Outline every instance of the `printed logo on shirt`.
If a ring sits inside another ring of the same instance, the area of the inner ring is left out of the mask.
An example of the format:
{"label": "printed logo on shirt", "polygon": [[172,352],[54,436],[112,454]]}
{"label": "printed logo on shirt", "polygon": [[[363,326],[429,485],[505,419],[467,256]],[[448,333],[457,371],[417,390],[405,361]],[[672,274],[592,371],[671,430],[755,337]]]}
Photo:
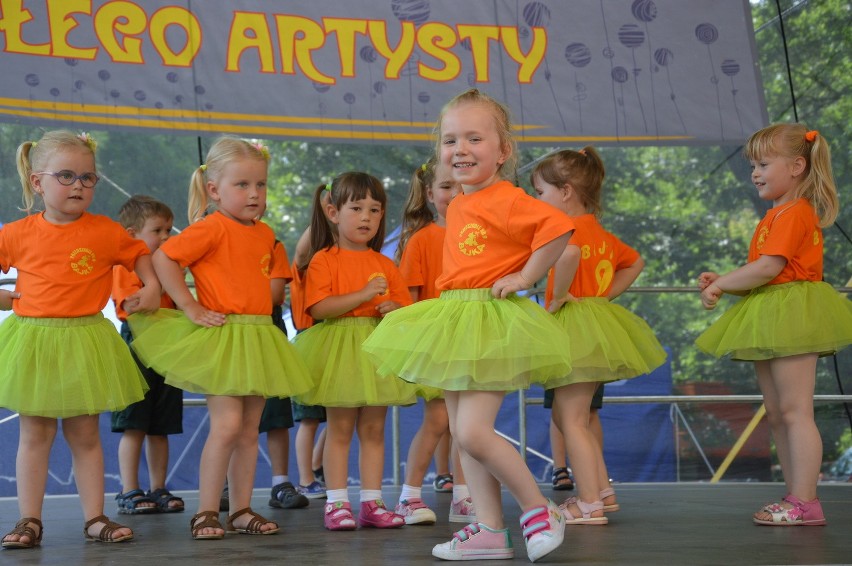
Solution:
{"label": "printed logo on shirt", "polygon": [[814,246],[818,246],[820,242],[820,238],[819,231],[815,230],[813,234],[813,244]]}
{"label": "printed logo on shirt", "polygon": [[470,223],[463,227],[459,234],[460,241],[458,245],[461,253],[468,256],[473,256],[481,254],[484,250],[485,246],[484,240],[487,240],[487,232],[483,227],[475,223]]}
{"label": "printed logo on shirt", "polygon": [[271,254],[265,254],[260,261],[261,268],[261,272],[266,278],[270,278],[270,272]]}
{"label": "printed logo on shirt", "polygon": [[[371,281],[376,278],[381,277],[387,279],[386,275],[382,272],[373,272],[368,278],[368,282]],[[378,296],[388,296],[389,294],[389,288],[386,288],[385,292]]]}
{"label": "printed logo on shirt", "polygon": [[77,248],[70,254],[71,266],[73,271],[81,275],[89,275],[93,270],[96,259],[95,254],[90,248]]}
{"label": "printed logo on shirt", "polygon": [[769,234],[769,227],[763,227],[759,230],[757,240],[756,247],[758,250],[763,247],[767,238]]}
{"label": "printed logo on shirt", "polygon": [[603,296],[609,288],[614,276],[614,268],[612,262],[607,259],[602,259],[597,265],[595,269],[595,276],[598,288],[596,296]]}

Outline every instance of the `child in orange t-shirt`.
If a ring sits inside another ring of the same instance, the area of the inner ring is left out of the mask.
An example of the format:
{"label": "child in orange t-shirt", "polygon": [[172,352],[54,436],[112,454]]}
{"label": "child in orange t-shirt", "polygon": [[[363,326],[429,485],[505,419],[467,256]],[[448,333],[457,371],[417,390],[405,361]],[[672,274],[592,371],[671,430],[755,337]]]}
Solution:
{"label": "child in orange t-shirt", "polygon": [[852,303],[823,281],[823,228],[832,225],[839,208],[828,143],[816,130],[808,131],[803,124],[774,124],[751,135],[743,152],[752,164],[752,179],[759,196],[774,203],[757,227],[749,249],[747,264],[721,276],[714,272],[701,273],[698,280],[703,307],[712,310],[725,292],[744,296],[695,341],[699,348],[718,357],[730,354],[734,360],[753,361],[787,491],[781,502],[766,505],[752,516],[754,524],[774,526],[824,525],[826,521],[816,492],[822,459],[822,441],[814,419],[813,402],[817,357],[830,354],[852,343]]}
{"label": "child in orange t-shirt", "polygon": [[[412,177],[403,215],[402,228],[396,253],[401,271],[414,301],[437,298],[439,293],[434,285],[440,273],[446,225],[446,214],[449,203],[458,193],[459,187],[452,177],[450,168],[441,165],[433,158],[416,170]],[[436,520],[435,514],[422,500],[422,485],[431,457],[434,452],[439,475],[448,474],[448,456],[452,445],[446,404],[439,389],[425,387],[421,393],[425,400],[423,422],[413,438],[409,447],[404,480],[396,512],[406,518],[406,524],[433,524]],[[452,484],[453,498],[450,511],[450,521],[469,523],[475,519],[474,508],[459,460],[457,450],[453,450],[456,476],[446,476]],[[443,444],[448,452],[443,458],[445,469],[440,469],[438,452]]]}
{"label": "child in orange t-shirt", "polygon": [[601,226],[597,218],[601,208],[602,186],[605,174],[604,164],[595,148],[587,147],[579,151],[563,150],[552,154],[537,164],[531,175],[531,181],[540,199],[556,208],[573,220],[576,230],[548,277],[545,304],[568,335],[565,344],[572,355],[571,382],[555,389],[552,418],[564,438],[564,444],[577,481],[579,496],[570,498],[560,506],[568,524],[601,525],[609,523],[604,513],[618,510],[614,491],[610,486],[602,451],[603,441],[596,410],[590,413],[590,406],[597,391],[604,382],[631,378],[648,372],[665,362],[666,353],[645,321],[620,306],[610,302],[627,289],[643,270],[644,263],[639,254]]}
{"label": "child in orange t-shirt", "polygon": [[[168,466],[169,446],[168,435],[182,433],[183,392],[165,383],[164,378],[136,360],[149,388],[144,399],[118,412],[113,412],[111,418],[111,431],[122,434],[118,449],[119,468],[121,477],[122,491],[116,495],[119,514],[142,514],[162,512],[180,512],[184,510],[183,500],[170,492],[165,485]],[[152,254],[170,237],[173,224],[173,213],[166,204],[145,195],[134,195],[119,209],[119,221],[131,236],[144,242]],[[114,266],[112,294],[117,316],[122,322],[121,335],[128,344],[133,340],[127,320],[127,309],[133,310],[138,300],[134,295],[143,285],[136,275],[121,266]],[[150,486],[147,493],[140,489],[138,472],[143,443],[145,447]],[[174,308],[174,303],[167,294],[162,294],[160,308]]]}
{"label": "child in orange t-shirt", "polygon": [[[305,288],[305,309],[317,323],[296,337],[295,346],[303,354],[316,383],[309,393],[296,399],[302,403],[326,406],[327,419],[323,466],[327,489],[324,524],[328,530],[354,530],[356,525],[348,498],[348,456],[354,431],[358,432],[361,488],[359,522],[362,527],[391,528],[404,526],[404,519],[386,508],[381,497],[381,487],[384,456],[384,429],[388,405],[411,404],[416,400],[416,387],[392,376],[380,379],[374,366],[361,350],[361,345],[386,314],[412,302],[406,284],[394,263],[379,252],[384,239],[385,192],[379,180],[365,173],[349,172],[337,176],[332,183],[317,188],[312,212],[310,253],[306,259]],[[326,192],[330,192],[328,204],[323,197]]]}
{"label": "child in orange t-shirt", "polygon": [[[304,392],[311,386],[307,369],[285,336],[272,322],[272,279],[289,279],[288,261],[275,259],[275,236],[272,229],[258,219],[266,207],[267,171],[269,155],[267,147],[224,136],[211,146],[205,163],[193,173],[189,193],[189,228],[167,241],[155,252],[153,262],[164,288],[181,310],[161,309],[157,316],[128,318],[136,340],[131,344],[142,362],[165,376],[167,384],[206,395],[211,427],[202,452],[199,470],[199,508],[190,525],[193,539],[223,539],[225,532],[218,519],[222,486],[228,476],[230,514],[226,529],[243,534],[266,535],[276,533],[279,526],[252,511],[250,505],[258,451],[258,426],[266,397],[287,397]],[[190,293],[183,275],[187,266],[195,279],[197,299]],[[218,206],[216,211],[203,217],[210,199]]]}
{"label": "child in orange t-shirt", "polygon": [[571,220],[512,185],[517,157],[508,111],[502,104],[473,88],[453,98],[442,110],[437,126],[436,150],[442,164],[450,168],[463,191],[448,206],[445,244],[438,286],[442,291],[440,298],[419,302],[388,315],[364,347],[379,363],[379,374],[396,374],[408,381],[444,389],[452,434],[462,451],[462,462],[478,520],[458,531],[450,541],[433,547],[435,557],[451,560],[512,558],[513,552],[509,531],[504,525],[500,485],[507,487],[522,509],[521,523],[528,557],[534,561],[557,549],[564,537],[564,519],[555,504],[545,498],[517,450],[494,430],[496,417],[506,393],[534,382],[557,386],[564,383],[572,365],[564,347],[564,333],[550,316],[531,300],[515,295],[541,278],[564,250],[573,227]]}
{"label": "child in orange t-shirt", "polygon": [[[0,327],[0,406],[20,413],[20,437],[16,468],[17,494],[21,518],[0,544],[4,548],[32,548],[41,544],[43,531],[41,517],[51,447],[62,418],[62,431],[72,453],[73,470],[85,518],[84,536],[91,541],[118,542],[134,538],[131,529],[112,522],[103,513],[104,473],[98,413],[120,409],[143,398],[145,382],[114,326],[101,313],[109,298],[114,265],[134,269],[144,284],[133,296],[134,311],[156,311],[161,291],[145,243],[132,238],[119,224],[106,217],[88,213],[98,179],[95,162],[95,141],[87,134],[76,135],[67,131],[50,131],[37,142],[25,142],[18,147],[17,162],[27,217],[4,226],[0,233],[0,270],[17,269],[16,291],[0,291],[0,308],[15,311]],[[31,214],[37,196],[44,204],[44,212]]]}

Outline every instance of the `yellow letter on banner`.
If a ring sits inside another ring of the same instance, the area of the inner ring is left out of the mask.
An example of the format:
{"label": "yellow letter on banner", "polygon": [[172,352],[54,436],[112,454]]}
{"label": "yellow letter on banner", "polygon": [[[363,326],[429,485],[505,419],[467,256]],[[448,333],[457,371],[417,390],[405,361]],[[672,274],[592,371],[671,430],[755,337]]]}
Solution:
{"label": "yellow letter on banner", "polygon": [[325,26],[326,34],[336,33],[341,69],[341,77],[354,77],[356,34],[365,35],[368,23],[364,20],[359,20],[336,18],[323,18],[323,22]]}
{"label": "yellow letter on banner", "polygon": [[[150,34],[152,42],[165,65],[181,67],[189,67],[200,48],[202,40],[202,33],[200,25],[196,17],[189,11],[180,7],[172,6],[162,8],[153,14],[150,23]],[[165,37],[167,28],[172,25],[176,25],[182,28],[186,34],[186,43],[180,52],[174,52],[169,45]]]}
{"label": "yellow letter on banner", "polygon": [[48,2],[47,6],[50,25],[52,45],[52,55],[59,57],[93,60],[97,52],[97,48],[79,48],[71,46],[67,41],[68,33],[80,24],[71,14],[78,13],[91,15],[91,0],[66,0],[62,2]]}
{"label": "yellow letter on banner", "polygon": [[500,27],[500,36],[506,50],[510,57],[520,64],[517,77],[519,83],[531,83],[533,75],[541,63],[546,52],[547,42],[547,38],[546,29],[539,27],[532,27],[533,37],[532,44],[528,53],[524,54],[521,48],[518,33],[517,27]]}
{"label": "yellow letter on banner", "polygon": [[418,65],[420,76],[428,80],[439,81],[452,81],[459,75],[461,68],[461,62],[455,54],[448,50],[458,43],[454,28],[442,23],[425,23],[419,29],[417,35],[417,43],[424,53],[437,59],[444,64],[442,68],[431,67],[420,61]]}
{"label": "yellow letter on banner", "polygon": [[235,12],[233,18],[228,43],[226,71],[240,71],[240,58],[245,50],[255,48],[258,52],[261,71],[265,73],[275,73],[274,56],[270,30],[264,13],[257,13]]}
{"label": "yellow letter on banner", "polygon": [[385,77],[389,79],[398,79],[402,68],[406,63],[413,52],[416,35],[414,23],[409,21],[401,21],[401,36],[396,49],[391,48],[387,35],[387,26],[385,20],[370,20],[368,24],[368,30],[370,38],[377,52],[388,60],[385,69]]}
{"label": "yellow letter on banner", "polygon": [[[140,64],[144,63],[141,49],[142,40],[137,37],[128,37],[141,35],[147,28],[147,16],[143,9],[134,3],[125,1],[114,1],[104,4],[96,13],[94,19],[95,32],[99,40],[113,61],[119,63],[133,63]],[[121,39],[116,38],[120,33]]]}
{"label": "yellow letter on banner", "polygon": [[457,25],[459,38],[470,40],[476,79],[477,82],[489,82],[489,45],[490,41],[499,39],[500,30],[497,26],[483,25]]}
{"label": "yellow letter on banner", "polygon": [[50,43],[38,44],[30,44],[23,41],[21,30],[22,26],[33,19],[30,11],[23,8],[22,4],[24,0],[3,0],[2,5],[2,17],[0,17],[0,32],[4,32],[6,39],[5,51],[9,53],[15,53],[35,55],[50,55]]}
{"label": "yellow letter on banner", "polygon": [[308,79],[317,83],[324,84],[336,84],[335,79],[320,72],[315,66],[312,59],[311,52],[323,46],[326,38],[325,33],[321,26],[308,18],[290,15],[276,15],[282,62],[282,74],[295,74],[296,63]]}

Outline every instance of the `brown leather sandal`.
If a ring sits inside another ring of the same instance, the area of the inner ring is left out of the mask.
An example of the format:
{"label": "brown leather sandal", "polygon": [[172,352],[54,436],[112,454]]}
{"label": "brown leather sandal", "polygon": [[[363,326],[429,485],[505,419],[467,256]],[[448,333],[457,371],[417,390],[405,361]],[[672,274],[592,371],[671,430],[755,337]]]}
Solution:
{"label": "brown leather sandal", "polygon": [[[118,529],[129,528],[124,525],[119,524],[112,521],[105,515],[100,515],[86,522],[83,529],[85,540],[92,541],[110,543],[115,543],[127,541],[133,539],[134,535],[132,534],[120,536],[113,538],[113,535]],[[99,522],[105,523],[104,524],[97,536],[91,536],[88,532],[89,528]]]}
{"label": "brown leather sandal", "polygon": [[[42,523],[39,519],[31,517],[26,517],[21,519],[16,523],[15,528],[4,536],[14,535],[25,536],[29,538],[29,542],[21,542],[20,539],[16,541],[3,541],[0,545],[2,548],[13,549],[18,549],[33,548],[39,545],[42,541],[43,527]],[[34,525],[40,529],[37,536],[34,529],[27,525],[30,524]]]}
{"label": "brown leather sandal", "polygon": [[[227,527],[228,532],[243,534],[258,535],[268,535],[278,533],[280,530],[277,523],[271,521],[252,511],[250,507],[246,507],[228,516]],[[233,521],[245,514],[249,514],[251,518],[247,526],[240,528],[233,527]],[[264,531],[261,530],[262,525],[269,523],[275,524],[275,528]]]}
{"label": "brown leather sandal", "polygon": [[210,533],[206,534],[200,533],[204,528],[223,529],[218,518],[218,512],[214,511],[201,511],[193,516],[190,521],[192,539],[197,540],[219,540],[224,538],[224,532],[221,534],[216,534]]}

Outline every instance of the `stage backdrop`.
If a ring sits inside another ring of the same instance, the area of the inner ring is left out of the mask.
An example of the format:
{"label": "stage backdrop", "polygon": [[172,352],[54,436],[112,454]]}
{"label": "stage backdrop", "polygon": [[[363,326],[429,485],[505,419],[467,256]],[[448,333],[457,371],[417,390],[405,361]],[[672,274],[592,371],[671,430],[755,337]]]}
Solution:
{"label": "stage backdrop", "polygon": [[588,143],[677,144],[739,142],[767,121],[755,51],[749,0],[548,0],[544,1],[478,0],[293,0],[0,0],[0,75],[0,122],[30,122],[81,129],[123,128],[193,134],[224,133],[263,138],[387,143],[425,143],[442,105],[457,92],[475,86],[510,105],[523,143],[545,145]]}

